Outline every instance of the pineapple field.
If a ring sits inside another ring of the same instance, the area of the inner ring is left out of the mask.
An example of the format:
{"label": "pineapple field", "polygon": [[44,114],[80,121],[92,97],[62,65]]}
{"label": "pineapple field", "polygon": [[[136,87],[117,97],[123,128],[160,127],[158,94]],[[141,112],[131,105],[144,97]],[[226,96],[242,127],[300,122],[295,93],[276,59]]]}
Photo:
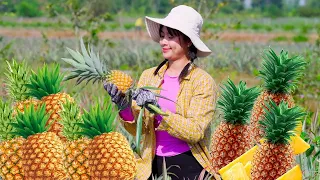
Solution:
{"label": "pineapple field", "polygon": [[[88,6],[88,2],[73,0],[52,2],[32,0],[33,6],[42,12],[35,17],[25,17],[20,11],[24,12],[21,4],[13,6],[10,1],[0,4],[0,179],[9,180],[36,179],[75,180],[113,179],[134,180],[139,170],[136,159],[141,156],[142,123],[145,107],[141,108],[137,121],[137,130],[134,136],[126,130],[118,114],[119,108],[111,100],[103,86],[105,82],[113,82],[129,98],[137,89],[136,84],[143,70],[158,65],[163,59],[160,47],[150,39],[143,25],[141,33],[136,31],[134,25],[136,18],[152,13],[161,17],[168,8],[181,2],[197,8],[205,19],[202,38],[213,52],[210,56],[195,60],[195,64],[209,73],[219,86],[215,113],[209,128],[211,136],[203,138],[208,139],[211,165],[214,175],[199,174],[198,180],[218,179],[230,180],[320,180],[320,24],[319,15],[310,15],[313,11],[289,6],[284,0],[281,7],[272,1],[254,1],[252,10],[243,10],[240,5],[230,1],[167,1],[163,0],[155,1],[164,9],[136,1],[125,4],[122,0],[119,7],[110,1],[94,0],[97,5]],[[172,180],[171,167],[164,166],[162,175],[152,175],[152,179]],[[149,106],[155,113],[166,115],[158,107]],[[306,7],[313,6],[317,7],[317,1],[310,0]],[[32,12],[32,8],[24,4],[27,14]],[[107,5],[114,7],[107,10],[99,7]],[[156,90],[155,86],[142,88]],[[256,7],[261,2],[261,9]]]}

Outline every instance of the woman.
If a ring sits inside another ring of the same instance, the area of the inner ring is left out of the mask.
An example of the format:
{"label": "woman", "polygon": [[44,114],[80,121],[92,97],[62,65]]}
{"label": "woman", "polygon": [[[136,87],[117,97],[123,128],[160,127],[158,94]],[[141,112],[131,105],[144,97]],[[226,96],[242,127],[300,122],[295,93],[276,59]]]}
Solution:
{"label": "woman", "polygon": [[[148,32],[151,38],[160,44],[164,60],[159,66],[148,69],[143,72],[138,83],[138,87],[149,86],[160,87],[161,91],[152,91],[141,89],[132,94],[132,99],[136,101],[127,102],[114,84],[105,83],[104,87],[121,110],[119,114],[124,121],[124,127],[135,136],[136,125],[135,120],[142,106],[148,103],[158,106],[169,115],[167,116],[154,115],[151,109],[146,110],[144,114],[143,136],[142,143],[142,152],[141,157],[137,157],[138,167],[137,178],[143,180],[150,179],[152,174],[159,177],[162,173],[162,168],[163,158],[165,158],[167,168],[173,165],[168,171],[174,174],[171,179],[194,179],[198,177],[203,169],[213,174],[209,161],[210,155],[208,151],[208,147],[210,138],[208,132],[210,123],[214,112],[217,88],[215,83],[211,76],[193,63],[196,58],[208,56],[211,52],[207,46],[200,40],[200,33],[203,21],[201,15],[191,7],[182,5],[173,8],[166,18],[161,19],[146,17],[146,23]],[[156,98],[154,94],[155,92],[174,101],[172,102],[162,98]]]}

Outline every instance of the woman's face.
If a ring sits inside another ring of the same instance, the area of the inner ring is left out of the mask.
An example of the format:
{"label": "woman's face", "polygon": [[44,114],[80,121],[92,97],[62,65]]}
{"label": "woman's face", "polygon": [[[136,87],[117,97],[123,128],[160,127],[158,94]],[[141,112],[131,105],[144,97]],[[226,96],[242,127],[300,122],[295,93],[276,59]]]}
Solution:
{"label": "woman's face", "polygon": [[172,60],[177,60],[187,56],[188,48],[188,44],[190,44],[190,42],[186,42],[184,39],[182,35],[170,35],[170,33],[168,31],[167,27],[163,26],[161,29],[160,34],[160,44],[162,48],[162,52],[165,59]]}

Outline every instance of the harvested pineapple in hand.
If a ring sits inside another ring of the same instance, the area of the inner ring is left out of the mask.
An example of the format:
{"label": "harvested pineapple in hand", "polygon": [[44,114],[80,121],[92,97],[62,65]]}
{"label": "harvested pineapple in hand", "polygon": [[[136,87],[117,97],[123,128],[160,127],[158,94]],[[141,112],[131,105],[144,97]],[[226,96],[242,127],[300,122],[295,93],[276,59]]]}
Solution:
{"label": "harvested pineapple in hand", "polygon": [[[111,70],[100,60],[99,55],[95,54],[92,47],[89,52],[86,49],[82,39],[81,39],[80,43],[81,49],[82,54],[69,48],[66,48],[72,57],[72,59],[68,58],[62,58],[65,62],[73,66],[74,70],[64,79],[66,81],[72,79],[77,78],[76,84],[80,84],[82,81],[87,80],[87,83],[92,80],[94,84],[97,81],[104,81],[112,83],[116,85],[119,90],[124,93],[127,99],[132,98],[131,95],[139,88],[135,88],[133,79],[127,74],[121,71],[117,70]],[[163,115],[167,115],[156,106],[150,105],[152,104],[147,104],[148,108],[152,109],[156,113]],[[149,87],[141,87],[144,89],[149,89]],[[155,89],[154,87],[150,89]]]}

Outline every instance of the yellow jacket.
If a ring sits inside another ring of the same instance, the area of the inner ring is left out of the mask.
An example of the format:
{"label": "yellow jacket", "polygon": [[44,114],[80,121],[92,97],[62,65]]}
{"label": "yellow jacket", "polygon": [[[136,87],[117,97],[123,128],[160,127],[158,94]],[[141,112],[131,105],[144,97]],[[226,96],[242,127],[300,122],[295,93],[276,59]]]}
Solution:
{"label": "yellow jacket", "polygon": [[[213,175],[213,171],[210,161],[209,145],[211,140],[210,133],[210,126],[214,113],[218,89],[212,77],[203,70],[195,66],[193,66],[190,72],[181,83],[178,95],[176,109],[176,113],[174,114],[169,111],[165,112],[170,116],[164,116],[158,128],[160,130],[165,130],[170,134],[185,141],[189,144],[191,151],[194,156],[202,166]],[[147,180],[152,171],[152,161],[155,155],[155,144],[154,115],[145,110],[141,144],[141,158],[137,154],[136,157],[138,170],[137,175],[137,180]],[[139,87],[147,86],[160,87],[165,72],[168,66],[168,63],[161,68],[156,76],[152,75],[156,68],[155,67],[145,70],[142,74],[137,85]],[[134,136],[136,132],[136,121],[130,122],[131,123],[122,121],[126,130]],[[136,119],[141,108],[133,101],[132,109]],[[157,89],[155,93],[161,93]]]}

